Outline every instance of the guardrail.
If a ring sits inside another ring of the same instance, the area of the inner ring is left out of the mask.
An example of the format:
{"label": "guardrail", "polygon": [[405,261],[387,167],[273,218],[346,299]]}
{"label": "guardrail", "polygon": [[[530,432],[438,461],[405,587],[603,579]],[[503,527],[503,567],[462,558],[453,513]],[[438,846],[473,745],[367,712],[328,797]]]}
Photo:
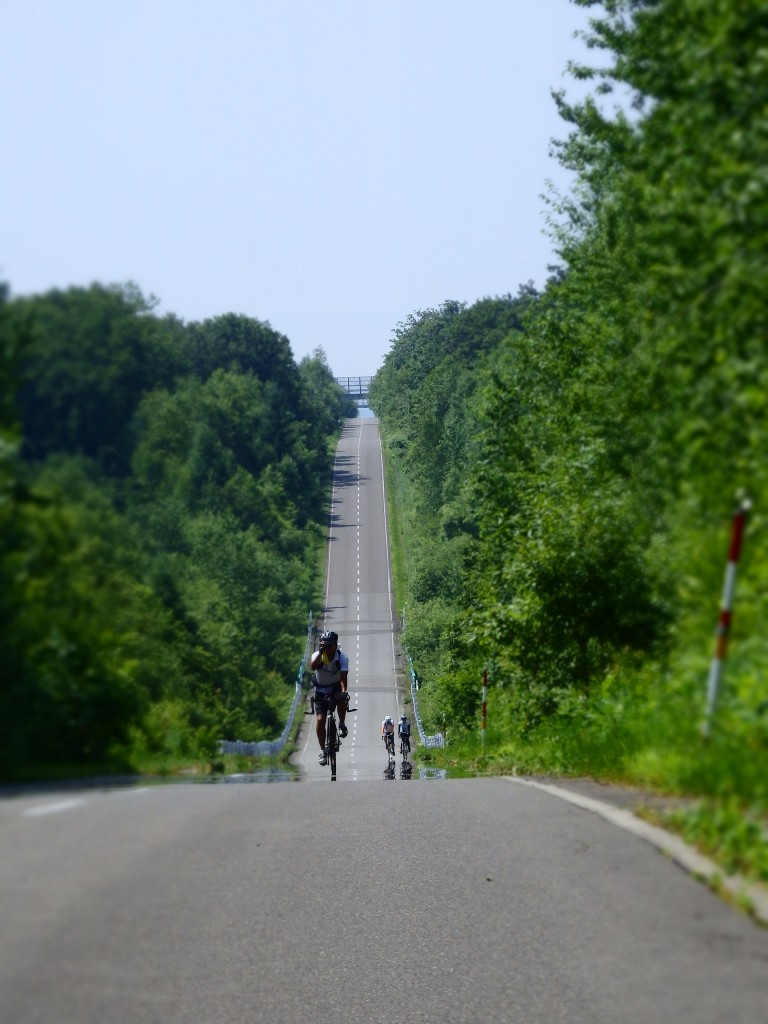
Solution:
{"label": "guardrail", "polygon": [[311,646],[314,627],[313,615],[310,611],[304,656],[299,666],[295,686],[295,692],[286,724],[279,739],[272,741],[219,741],[218,749],[220,754],[233,754],[254,757],[276,756],[282,751],[290,736],[297,709],[302,697],[305,667]]}
{"label": "guardrail", "polygon": [[411,693],[413,713],[417,726],[421,743],[426,747],[437,748],[441,748],[445,747],[445,736],[441,733],[427,736],[424,731],[418,707],[417,691],[419,686],[417,677],[409,654],[408,657],[411,679]]}

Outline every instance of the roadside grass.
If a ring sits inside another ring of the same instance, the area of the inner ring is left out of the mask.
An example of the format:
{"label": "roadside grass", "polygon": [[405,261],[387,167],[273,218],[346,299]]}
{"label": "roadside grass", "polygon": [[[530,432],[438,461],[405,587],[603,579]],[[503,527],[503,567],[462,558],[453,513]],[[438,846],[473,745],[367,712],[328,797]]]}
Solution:
{"label": "roadside grass", "polygon": [[647,820],[677,834],[715,862],[730,876],[737,874],[751,881],[768,885],[768,818],[763,807],[748,807],[733,799],[720,801],[703,799],[689,807],[660,812],[644,808],[641,816]]}

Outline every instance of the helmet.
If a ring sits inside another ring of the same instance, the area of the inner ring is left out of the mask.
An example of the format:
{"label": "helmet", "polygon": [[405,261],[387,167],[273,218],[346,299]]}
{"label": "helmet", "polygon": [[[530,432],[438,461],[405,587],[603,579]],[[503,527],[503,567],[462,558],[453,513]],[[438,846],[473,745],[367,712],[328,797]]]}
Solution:
{"label": "helmet", "polygon": [[385,718],[385,722],[390,723],[392,722],[392,720],[391,716],[387,715]]}
{"label": "helmet", "polygon": [[403,714],[401,716],[401,721],[405,721],[406,720],[406,716],[407,715]]}
{"label": "helmet", "polygon": [[335,643],[338,642],[338,636],[336,632],[330,631],[325,631],[320,635],[319,642],[320,646],[331,643]]}

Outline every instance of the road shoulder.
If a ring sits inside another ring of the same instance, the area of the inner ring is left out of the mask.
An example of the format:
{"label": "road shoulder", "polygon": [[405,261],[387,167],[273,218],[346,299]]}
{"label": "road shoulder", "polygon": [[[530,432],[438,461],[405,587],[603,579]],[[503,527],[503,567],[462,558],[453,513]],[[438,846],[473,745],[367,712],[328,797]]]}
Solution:
{"label": "road shoulder", "polygon": [[768,925],[768,888],[736,875],[726,875],[720,867],[688,844],[680,837],[638,817],[635,811],[642,806],[662,811],[691,802],[680,798],[663,796],[639,789],[603,783],[588,779],[553,779],[543,776],[538,777],[504,776],[510,782],[535,788],[590,812],[596,813],[612,824],[634,834],[654,846],[675,863],[695,877],[703,881],[716,892],[727,893],[734,903],[741,907],[748,906],[752,916],[763,925]]}

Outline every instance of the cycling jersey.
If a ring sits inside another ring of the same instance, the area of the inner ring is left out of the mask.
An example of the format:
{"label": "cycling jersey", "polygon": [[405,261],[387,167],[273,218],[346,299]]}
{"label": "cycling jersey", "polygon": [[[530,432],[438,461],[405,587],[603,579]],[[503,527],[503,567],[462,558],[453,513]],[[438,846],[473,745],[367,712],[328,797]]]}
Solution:
{"label": "cycling jersey", "polygon": [[327,694],[332,692],[340,686],[342,673],[348,672],[348,656],[338,648],[329,664],[320,664],[314,673],[313,681],[318,692]]}

